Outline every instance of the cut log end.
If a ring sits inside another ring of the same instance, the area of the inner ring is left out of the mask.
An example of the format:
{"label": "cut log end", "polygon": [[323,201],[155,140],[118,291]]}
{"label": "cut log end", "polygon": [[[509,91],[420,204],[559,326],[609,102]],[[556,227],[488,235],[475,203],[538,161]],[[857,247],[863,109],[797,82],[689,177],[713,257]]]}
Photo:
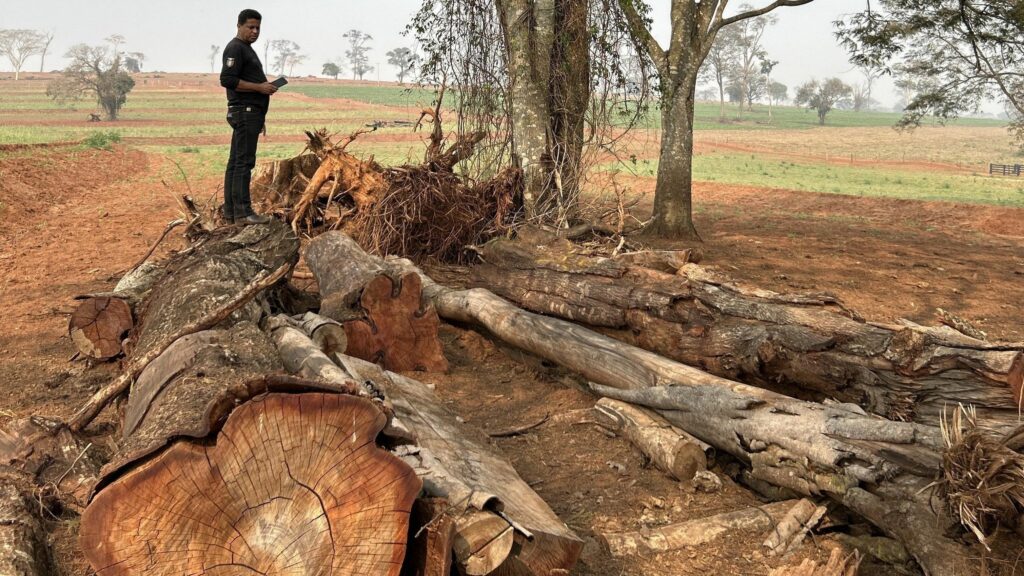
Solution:
{"label": "cut log end", "polygon": [[344,323],[348,343],[347,354],[365,360],[381,364],[385,369],[396,372],[421,371],[444,372],[449,368],[437,332],[440,321],[432,305],[423,306],[422,299],[422,282],[416,273],[405,274],[396,282],[386,275],[377,276],[364,288],[359,302],[366,315],[364,319]]}
{"label": "cut log end", "polygon": [[385,416],[367,400],[344,394],[273,394],[244,404],[231,414],[212,446],[181,441],[100,491],[83,516],[79,544],[99,576],[146,573],[152,575],[194,573],[217,574],[263,573],[397,575],[405,552],[410,509],[421,484],[411,468],[373,443],[385,423]]}
{"label": "cut log end", "polygon": [[79,351],[87,357],[103,360],[119,355],[122,350],[122,339],[133,326],[132,311],[128,304],[120,298],[108,297],[92,297],[82,302],[73,312],[69,322],[69,335]]}

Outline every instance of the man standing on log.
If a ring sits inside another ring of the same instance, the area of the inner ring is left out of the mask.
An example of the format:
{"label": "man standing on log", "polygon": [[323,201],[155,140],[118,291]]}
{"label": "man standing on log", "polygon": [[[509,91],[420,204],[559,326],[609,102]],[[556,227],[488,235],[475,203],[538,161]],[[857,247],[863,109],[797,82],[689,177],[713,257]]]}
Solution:
{"label": "man standing on log", "polygon": [[225,174],[223,217],[229,223],[257,224],[269,222],[270,217],[256,214],[252,208],[250,194],[250,177],[256,161],[256,153],[259,134],[265,131],[265,117],[269,106],[270,96],[277,91],[278,87],[267,81],[261,62],[251,45],[259,38],[262,17],[256,10],[244,9],[238,16],[236,37],[227,44],[223,52],[220,83],[226,90],[228,104],[227,121],[233,130],[229,157]]}

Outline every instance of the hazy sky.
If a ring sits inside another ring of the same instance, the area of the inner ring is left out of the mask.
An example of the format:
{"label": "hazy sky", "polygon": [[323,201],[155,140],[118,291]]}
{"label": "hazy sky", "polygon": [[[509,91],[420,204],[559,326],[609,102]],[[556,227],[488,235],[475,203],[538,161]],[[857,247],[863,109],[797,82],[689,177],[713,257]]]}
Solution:
{"label": "hazy sky", "polygon": [[[66,61],[62,57],[69,46],[81,42],[96,44],[115,32],[126,37],[128,51],[141,51],[147,56],[143,69],[173,72],[210,72],[210,44],[222,46],[234,36],[237,13],[247,5],[219,0],[105,0],[93,2],[82,0],[0,0],[0,28],[28,28],[55,32],[54,46],[46,64],[47,69],[61,68]],[[295,69],[295,75],[318,74],[324,61],[340,58],[345,51],[344,31],[355,28],[373,35],[371,64],[379,65],[379,79],[394,79],[393,68],[386,64],[386,51],[413,43],[401,33],[420,3],[414,0],[258,0],[249,5],[263,14],[262,38],[254,46],[262,59],[264,42],[282,37],[297,42],[310,58]],[[846,13],[862,9],[864,0],[818,0],[806,6],[776,10],[779,22],[766,33],[765,44],[771,58],[780,61],[772,76],[792,88],[812,77],[840,76],[850,83],[862,80],[832,36],[832,22]],[[668,34],[668,0],[653,0],[656,37],[666,39]],[[876,89],[876,97],[889,106],[894,99],[888,80]],[[39,58],[32,58],[25,68],[38,71]],[[746,0],[758,7],[769,0]],[[11,70],[6,60],[0,62],[0,69]],[[366,79],[378,79],[378,71],[373,71]]]}

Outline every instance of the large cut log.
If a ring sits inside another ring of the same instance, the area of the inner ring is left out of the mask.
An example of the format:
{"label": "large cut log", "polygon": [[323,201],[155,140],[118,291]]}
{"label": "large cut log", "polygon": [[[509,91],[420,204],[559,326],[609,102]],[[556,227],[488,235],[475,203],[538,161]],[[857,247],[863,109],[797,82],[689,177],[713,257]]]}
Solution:
{"label": "large cut log", "polygon": [[263,292],[283,277],[298,259],[298,240],[287,227],[276,221],[266,225],[245,227],[241,230],[224,229],[195,248],[176,257],[163,267],[164,272],[160,283],[146,292],[147,299],[136,308],[137,327],[126,345],[127,367],[120,377],[100,390],[77,411],[69,423],[74,431],[81,430],[115,397],[123,392],[147,367],[178,340],[192,333],[210,329],[221,323],[233,324],[242,320],[257,321],[262,317],[264,304]]}
{"label": "large cut log", "polygon": [[[405,552],[409,513],[421,483],[412,468],[377,445],[377,436],[388,424],[388,409],[356,382],[332,384],[276,375],[283,365],[273,344],[257,324],[268,305],[267,287],[253,279],[274,279],[274,270],[285,270],[298,259],[298,241],[287,226],[276,222],[207,239],[169,266],[167,275],[139,307],[140,319],[127,364],[138,372],[124,411],[123,437],[111,462],[104,469],[96,494],[83,515],[78,538],[87,559],[99,575],[204,573],[231,575],[243,573],[358,574],[398,575]],[[233,313],[220,315],[232,302],[238,304]],[[307,322],[312,331],[323,324]]]}
{"label": "large cut log", "polygon": [[409,511],[421,484],[409,466],[376,445],[374,440],[385,424],[385,415],[369,400],[350,395],[309,393],[305,394],[272,394],[248,401],[231,413],[212,445],[178,442],[155,458],[145,461],[99,493],[83,516],[80,537],[81,547],[98,574],[299,574],[398,575],[404,554]]}
{"label": "large cut log", "polygon": [[80,352],[88,357],[104,361],[120,354],[122,350],[121,341],[133,326],[132,312],[130,306],[120,298],[106,296],[90,298],[81,303],[72,314],[69,323],[69,336]]}
{"label": "large cut log", "polygon": [[343,323],[347,339],[347,354],[382,365],[385,369],[397,372],[418,371],[444,372],[449,368],[438,335],[439,319],[429,300],[423,299],[420,277],[416,274],[388,275],[381,266],[369,260],[356,261],[339,266],[325,266],[320,263],[339,251],[359,250],[358,246],[346,235],[331,235],[327,240],[310,246],[305,255],[306,262],[321,271],[318,281],[321,294],[320,314]]}
{"label": "large cut log", "polygon": [[[964,546],[944,535],[951,522],[940,506],[930,504],[924,489],[938,472],[942,442],[938,428],[912,423],[881,420],[850,404],[818,404],[727,380],[601,335],[576,324],[523,311],[484,289],[458,291],[442,287],[423,276],[424,291],[443,318],[482,326],[510,344],[573,370],[595,383],[598,394],[656,409],[674,425],[751,465],[753,477],[809,495],[825,494],[869,518],[885,532],[904,543],[929,575],[958,575],[969,554]],[[406,260],[377,261],[378,265],[389,266],[397,273],[417,270]],[[337,252],[337,262],[371,259],[364,251]],[[877,504],[899,512],[892,514],[873,514]],[[315,276],[319,267],[310,266]]]}
{"label": "large cut log", "polygon": [[810,399],[832,398],[853,403],[890,419],[907,420],[937,426],[945,406],[972,403],[985,424],[1006,431],[1020,424],[1019,409],[1024,371],[1024,344],[992,343],[967,336],[947,326],[932,328],[905,322],[900,325],[883,325],[864,321],[831,296],[820,294],[780,294],[764,290],[746,289],[695,264],[683,264],[676,274],[641,267],[622,259],[578,256],[570,243],[537,247],[510,241],[494,241],[481,250],[486,264],[474,268],[475,282],[529,310],[585,324],[621,340],[721,376],[786,393],[796,390]]}
{"label": "large cut log", "polygon": [[267,324],[289,371],[306,378],[317,378],[327,383],[358,382],[383,395],[384,404],[394,411],[393,424],[398,431],[390,434],[402,442],[414,442],[400,452],[422,477],[428,496],[445,499],[455,520],[454,534],[450,542],[462,572],[467,574],[552,575],[571,569],[582,548],[582,542],[558,518],[547,505],[518,475],[509,463],[489,448],[484,434],[459,422],[424,384],[384,370],[377,365],[342,354],[334,354],[336,364],[329,364],[313,343],[283,319]]}

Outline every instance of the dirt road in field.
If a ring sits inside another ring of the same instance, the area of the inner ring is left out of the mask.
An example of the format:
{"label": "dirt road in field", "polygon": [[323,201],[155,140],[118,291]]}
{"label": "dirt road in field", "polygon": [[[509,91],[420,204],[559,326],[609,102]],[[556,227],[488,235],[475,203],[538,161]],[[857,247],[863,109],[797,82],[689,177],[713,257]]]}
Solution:
{"label": "dirt road in field", "polygon": [[[927,204],[702,184],[696,188],[698,226],[704,236],[705,263],[738,278],[775,290],[833,291],[870,320],[890,321],[899,316],[930,323],[934,308],[940,306],[969,319],[995,338],[1024,339],[1018,302],[1024,301],[1024,238],[1018,236],[1021,211],[939,203]],[[171,191],[162,183],[174,169],[161,157],[122,147],[109,152],[60,148],[21,149],[0,154],[0,271],[0,302],[6,327],[0,334],[0,426],[16,417],[37,413],[65,417],[116,370],[116,366],[68,362],[74,351],[64,331],[73,295],[109,289],[118,275],[144,253],[177,212]],[[757,535],[738,534],[701,549],[619,561],[602,552],[596,542],[596,533],[674,522],[755,504],[754,496],[726,478],[722,491],[707,495],[681,485],[648,468],[623,440],[607,438],[590,425],[548,424],[525,436],[495,440],[523,476],[587,542],[577,574],[653,575],[764,574],[781,561],[762,556]],[[428,376],[446,403],[468,422],[489,431],[537,421],[546,414],[588,407],[594,400],[577,379],[495,345],[475,332],[446,327],[442,334],[453,369],[450,375]],[[87,573],[75,544],[76,517],[69,515],[48,522],[62,569],[69,574]],[[108,411],[94,430],[96,446],[111,445],[113,415]],[[825,558],[832,543],[827,537],[803,548],[801,555]],[[214,178],[191,183],[196,197],[207,198],[218,186]],[[633,189],[649,195],[651,181],[637,181]],[[180,245],[171,240],[157,254]]]}

